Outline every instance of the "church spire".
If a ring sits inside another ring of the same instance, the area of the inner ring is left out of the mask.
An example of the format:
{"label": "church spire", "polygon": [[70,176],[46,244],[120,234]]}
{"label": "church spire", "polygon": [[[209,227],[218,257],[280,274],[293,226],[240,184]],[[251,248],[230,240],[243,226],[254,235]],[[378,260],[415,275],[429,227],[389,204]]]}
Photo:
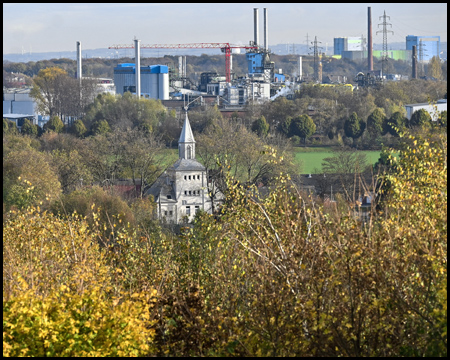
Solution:
{"label": "church spire", "polygon": [[186,111],[186,116],[181,133],[178,143],[179,151],[179,158],[184,159],[195,159],[195,142],[194,138],[188,117],[187,113]]}

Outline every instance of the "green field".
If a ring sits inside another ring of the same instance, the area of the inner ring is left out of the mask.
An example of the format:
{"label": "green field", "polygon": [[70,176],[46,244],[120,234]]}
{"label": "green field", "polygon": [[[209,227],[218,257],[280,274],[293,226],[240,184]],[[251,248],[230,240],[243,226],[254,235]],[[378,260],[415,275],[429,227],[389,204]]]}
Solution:
{"label": "green field", "polygon": [[[301,173],[305,174],[314,173],[320,172],[321,165],[324,158],[332,156],[332,148],[295,148],[295,160],[301,167]],[[380,156],[380,151],[362,151],[366,156],[369,164],[375,164],[378,160]]]}
{"label": "green field", "polygon": [[[317,168],[320,173],[321,163],[324,158],[332,156],[332,148],[328,147],[298,147],[294,149],[295,153],[295,160],[298,165],[302,165],[301,172],[303,174],[316,173],[315,169]],[[165,162],[166,166],[170,166],[176,161],[178,154],[178,149],[166,149],[168,155],[169,155]],[[367,157],[368,163],[375,164],[378,160],[380,156],[380,151],[363,151]]]}

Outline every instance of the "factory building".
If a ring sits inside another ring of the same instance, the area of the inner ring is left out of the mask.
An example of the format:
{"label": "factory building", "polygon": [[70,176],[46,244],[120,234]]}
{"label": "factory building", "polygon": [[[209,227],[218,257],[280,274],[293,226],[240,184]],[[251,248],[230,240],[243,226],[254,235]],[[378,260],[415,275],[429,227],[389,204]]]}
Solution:
{"label": "factory building", "polygon": [[[169,99],[169,80],[168,67],[164,65],[153,65],[145,67],[140,67],[141,91],[141,96],[152,99],[167,100]],[[135,64],[131,63],[126,63],[124,64],[120,64],[114,68],[114,82],[116,89],[116,93],[122,95],[128,91],[132,93],[136,93],[136,85]]]}
{"label": "factory building", "polygon": [[343,52],[349,51],[353,52],[354,51],[364,51],[365,49],[364,39],[361,37],[341,37],[339,38],[334,38],[334,55],[339,55],[343,56]]}
{"label": "factory building", "polygon": [[439,115],[442,111],[447,111],[447,99],[439,99],[436,104],[423,103],[411,104],[404,105],[404,106],[406,110],[406,117],[409,121],[410,120],[414,112],[415,112],[420,109],[425,109],[430,115],[432,119],[432,121],[438,121]]}
{"label": "factory building", "polygon": [[[27,118],[33,121],[33,124],[41,126],[46,121],[48,121],[48,116],[44,116],[39,113],[37,109],[37,105],[34,99],[30,97],[30,88],[26,89],[14,89],[4,90],[3,95],[3,118],[7,118],[13,120],[13,118]],[[21,127],[21,125],[16,122],[17,126]]]}
{"label": "factory building", "polygon": [[418,61],[427,63],[435,56],[440,57],[440,36],[420,36],[408,35],[406,38],[406,50],[412,51],[413,46],[416,46],[417,50],[418,57]]}

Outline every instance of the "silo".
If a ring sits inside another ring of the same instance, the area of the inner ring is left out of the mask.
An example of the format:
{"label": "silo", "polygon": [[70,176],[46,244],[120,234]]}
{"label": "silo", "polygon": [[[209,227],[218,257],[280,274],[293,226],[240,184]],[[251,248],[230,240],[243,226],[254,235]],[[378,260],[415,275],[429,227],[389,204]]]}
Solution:
{"label": "silo", "polygon": [[168,73],[159,72],[158,76],[159,88],[158,99],[163,100],[168,100],[169,98],[169,80]]}

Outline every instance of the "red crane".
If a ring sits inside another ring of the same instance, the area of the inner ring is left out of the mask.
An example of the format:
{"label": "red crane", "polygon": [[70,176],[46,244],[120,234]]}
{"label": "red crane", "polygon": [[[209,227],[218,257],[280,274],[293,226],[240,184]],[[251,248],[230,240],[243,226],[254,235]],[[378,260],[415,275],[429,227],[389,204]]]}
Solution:
{"label": "red crane", "polygon": [[[232,49],[253,49],[257,50],[259,48],[256,46],[246,46],[234,45],[227,43],[192,43],[188,44],[161,44],[141,45],[140,48],[143,49],[189,49],[212,48],[219,48],[225,53],[226,81],[229,82],[231,81],[231,61],[230,61]],[[109,49],[134,49],[134,45],[114,45],[109,47]]]}

